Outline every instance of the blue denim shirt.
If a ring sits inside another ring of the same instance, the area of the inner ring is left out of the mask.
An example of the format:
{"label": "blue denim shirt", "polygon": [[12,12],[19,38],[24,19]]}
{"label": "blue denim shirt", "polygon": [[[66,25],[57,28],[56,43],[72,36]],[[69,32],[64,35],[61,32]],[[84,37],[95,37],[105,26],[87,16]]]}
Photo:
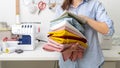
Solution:
{"label": "blue denim shirt", "polygon": [[[59,62],[60,68],[98,68],[104,61],[104,57],[101,49],[99,44],[98,35],[97,31],[96,31],[88,25],[86,23],[85,28],[85,35],[88,41],[88,45],[89,47],[84,55],[83,59],[78,59],[77,61],[73,62],[69,60],[68,60],[64,62],[61,55]],[[109,30],[108,34],[105,35],[110,35],[112,36],[114,32],[113,23],[112,21],[107,14],[107,11],[106,13],[105,9],[101,3],[97,0],[83,0],[83,2],[79,4],[80,5],[76,8],[75,8],[71,5],[68,11],[69,11],[77,15],[84,15],[89,17],[97,21],[104,22],[106,23],[109,28]],[[56,10],[56,16],[60,16],[63,12],[62,8],[59,6]]]}

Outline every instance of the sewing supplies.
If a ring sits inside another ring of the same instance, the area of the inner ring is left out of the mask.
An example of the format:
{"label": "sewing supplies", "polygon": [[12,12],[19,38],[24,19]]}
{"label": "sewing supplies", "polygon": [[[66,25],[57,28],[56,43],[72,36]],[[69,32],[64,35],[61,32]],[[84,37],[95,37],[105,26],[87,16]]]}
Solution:
{"label": "sewing supplies", "polygon": [[48,42],[46,40],[36,39],[38,42]]}
{"label": "sewing supplies", "polygon": [[4,49],[4,52],[7,53],[11,53],[15,52],[15,49],[17,48],[13,47],[8,47]]}
{"label": "sewing supplies", "polygon": [[21,49],[16,49],[15,52],[19,54],[25,52]]}
{"label": "sewing supplies", "polygon": [[41,0],[38,4],[39,11],[38,14],[40,14],[40,12],[46,8],[46,3],[42,1]]}
{"label": "sewing supplies", "polygon": [[18,49],[27,50],[34,50],[35,46],[35,39],[36,41],[35,37],[35,33],[38,33],[40,31],[40,27],[39,27],[35,24],[21,24],[19,25],[13,25],[12,28],[12,33],[19,36],[18,40],[19,42],[17,46]]}
{"label": "sewing supplies", "polygon": [[14,41],[8,41],[9,39],[10,38],[7,37],[3,38],[2,43],[2,52],[7,53],[13,53],[15,50],[18,42]]}
{"label": "sewing supplies", "polygon": [[49,3],[49,8],[51,11],[54,7],[55,9],[56,3],[52,3],[50,5]]}

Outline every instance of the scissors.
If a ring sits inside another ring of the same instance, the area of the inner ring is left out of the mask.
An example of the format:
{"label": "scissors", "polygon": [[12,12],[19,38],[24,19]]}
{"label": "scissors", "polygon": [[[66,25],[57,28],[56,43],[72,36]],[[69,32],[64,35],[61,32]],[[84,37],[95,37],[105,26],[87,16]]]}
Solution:
{"label": "scissors", "polygon": [[41,0],[38,4],[39,12],[38,13],[39,15],[40,11],[44,10],[46,7],[46,3],[42,1]]}

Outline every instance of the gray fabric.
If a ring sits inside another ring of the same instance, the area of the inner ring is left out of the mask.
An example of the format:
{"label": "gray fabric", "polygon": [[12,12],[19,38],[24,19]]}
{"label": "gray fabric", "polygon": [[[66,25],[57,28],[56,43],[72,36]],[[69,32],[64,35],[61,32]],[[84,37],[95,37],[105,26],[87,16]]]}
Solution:
{"label": "gray fabric", "polygon": [[81,24],[73,18],[71,17],[69,18],[62,18],[55,21],[53,21],[50,23],[50,27],[55,25],[56,24],[61,23],[63,21],[67,21],[73,26],[77,29],[82,33],[84,34],[84,24]]}
{"label": "gray fabric", "polygon": [[72,18],[79,22],[80,24],[84,24],[88,21],[85,21],[82,17],[78,16],[73,13],[66,11],[65,10],[61,16],[57,18],[50,22],[56,22],[54,21],[60,20],[64,18]]}

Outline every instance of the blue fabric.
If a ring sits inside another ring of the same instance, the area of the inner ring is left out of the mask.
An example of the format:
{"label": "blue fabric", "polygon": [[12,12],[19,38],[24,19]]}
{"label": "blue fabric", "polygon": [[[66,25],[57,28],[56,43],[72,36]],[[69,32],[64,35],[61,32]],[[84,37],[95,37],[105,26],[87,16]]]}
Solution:
{"label": "blue fabric", "polygon": [[[102,51],[99,44],[97,31],[96,31],[88,25],[86,23],[85,28],[85,35],[88,41],[88,45],[89,47],[84,55],[83,59],[78,59],[78,60],[74,62],[70,61],[64,62],[62,59],[61,57],[59,61],[60,68],[99,68],[100,65],[104,62],[104,58],[102,52]],[[77,15],[84,15],[89,17],[97,21],[104,22],[108,25],[109,29],[109,30],[108,34],[105,35],[109,35],[112,36],[114,32],[113,23],[112,21],[107,14],[107,12],[106,12],[104,7],[102,5],[98,0],[85,0],[76,8],[75,8],[71,5],[69,9],[69,11]],[[60,8],[62,7],[58,7],[56,11],[56,17],[59,17],[64,11]]]}

